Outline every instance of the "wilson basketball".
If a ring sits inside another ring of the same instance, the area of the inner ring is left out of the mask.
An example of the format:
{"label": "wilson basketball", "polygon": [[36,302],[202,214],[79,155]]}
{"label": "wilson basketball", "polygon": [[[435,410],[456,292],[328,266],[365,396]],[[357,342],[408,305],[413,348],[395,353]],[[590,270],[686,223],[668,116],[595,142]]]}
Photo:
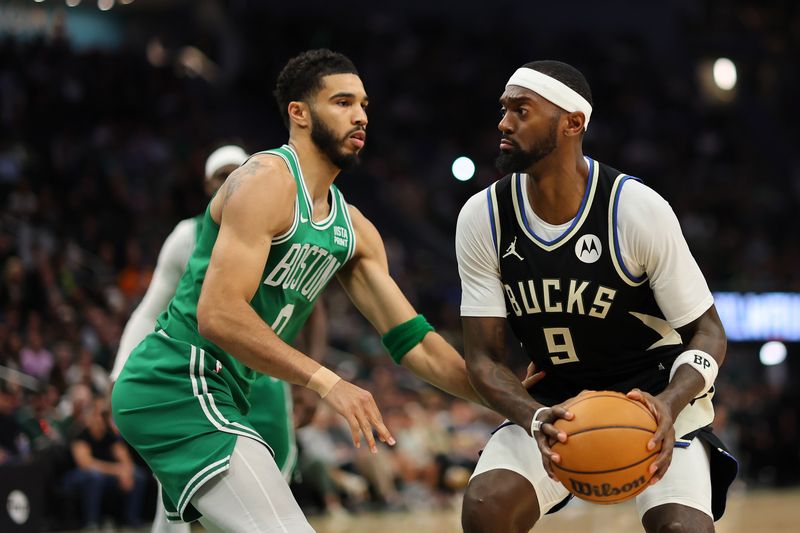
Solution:
{"label": "wilson basketball", "polygon": [[555,443],[551,449],[561,456],[561,464],[553,464],[554,473],[570,492],[581,499],[602,504],[614,504],[634,497],[647,487],[651,477],[649,467],[660,451],[660,447],[649,452],[647,444],[657,428],[656,419],[642,403],[628,399],[624,394],[607,391],[594,391],[574,399],[567,407],[574,415],[573,421],[558,419],[554,425],[568,434],[567,443]]}

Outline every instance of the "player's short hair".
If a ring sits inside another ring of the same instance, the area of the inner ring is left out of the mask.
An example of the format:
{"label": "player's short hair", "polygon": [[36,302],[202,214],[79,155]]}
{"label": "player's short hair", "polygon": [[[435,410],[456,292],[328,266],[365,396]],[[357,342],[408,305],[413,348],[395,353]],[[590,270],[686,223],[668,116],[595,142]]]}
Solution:
{"label": "player's short hair", "polygon": [[303,101],[312,96],[322,88],[322,78],[329,75],[336,74],[350,73],[358,75],[358,71],[352,61],[344,55],[327,49],[312,49],[304,52],[290,59],[278,76],[274,95],[285,126],[289,128],[288,104],[293,101]]}
{"label": "player's short hair", "polygon": [[564,62],[552,60],[542,60],[527,63],[522,67],[534,70],[558,80],[572,89],[594,106],[590,87],[584,75],[576,68]]}

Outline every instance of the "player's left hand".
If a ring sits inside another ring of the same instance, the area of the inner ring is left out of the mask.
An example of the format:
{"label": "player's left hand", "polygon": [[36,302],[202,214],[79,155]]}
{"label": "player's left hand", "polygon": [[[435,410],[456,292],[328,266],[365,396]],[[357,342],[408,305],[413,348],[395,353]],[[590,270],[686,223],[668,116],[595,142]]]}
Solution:
{"label": "player's left hand", "polygon": [[675,439],[674,420],[671,412],[667,405],[657,397],[638,389],[634,389],[627,393],[627,397],[633,400],[638,401],[645,405],[655,418],[657,423],[657,428],[652,438],[647,445],[648,450],[654,450],[661,446],[659,454],[650,467],[651,478],[650,485],[655,484],[664,476],[671,462]]}

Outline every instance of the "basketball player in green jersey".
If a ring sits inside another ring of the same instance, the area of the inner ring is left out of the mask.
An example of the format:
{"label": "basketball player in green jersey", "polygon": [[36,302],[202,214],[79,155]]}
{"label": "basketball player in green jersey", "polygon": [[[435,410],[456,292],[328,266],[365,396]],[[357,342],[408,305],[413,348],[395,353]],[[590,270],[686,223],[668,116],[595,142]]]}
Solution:
{"label": "basketball player in green jersey", "polygon": [[[184,272],[201,230],[203,214],[179,222],[163,244],[151,282],[144,297],[132,314],[123,331],[111,375],[112,380],[116,381],[130,354],[146,335],[153,331],[159,315],[163,312],[174,295],[179,281]],[[249,419],[258,433],[264,437],[274,452],[275,463],[288,481],[298,458],[291,413],[292,409],[291,391],[287,383],[262,374],[256,381],[251,389],[250,400],[257,405],[285,405],[285,413],[266,409],[251,409]],[[240,146],[227,145],[214,150],[205,161],[204,187],[209,198],[213,196],[231,172],[247,160],[248,155]],[[304,330],[311,336],[309,354],[317,360],[321,360],[322,355],[320,347],[327,343],[324,327],[325,317],[318,302]],[[190,533],[189,523],[167,523],[160,491],[151,533]]]}
{"label": "basketball player in green jersey", "polygon": [[[373,430],[381,441],[395,444],[371,395],[289,346],[327,282],[336,275],[356,306],[383,336],[383,342],[394,359],[437,387],[472,401],[479,401],[468,381],[464,361],[414,310],[390,276],[383,243],[375,227],[356,209],[346,203],[333,182],[340,171],[356,164],[366,139],[368,97],[354,66],[345,56],[325,50],[313,50],[291,59],[279,76],[275,94],[290,133],[288,146],[256,154],[230,176],[206,210],[199,240],[167,311],[158,320],[158,332],[149,335],[132,353],[113,390],[113,412],[122,435],[140,453],[161,482],[168,517],[175,520],[199,520],[212,531],[312,531],[263,441],[248,419],[250,386],[259,373],[310,388],[348,421],[356,447],[362,435],[373,452],[377,452]],[[283,410],[283,406],[257,405],[257,409]]]}

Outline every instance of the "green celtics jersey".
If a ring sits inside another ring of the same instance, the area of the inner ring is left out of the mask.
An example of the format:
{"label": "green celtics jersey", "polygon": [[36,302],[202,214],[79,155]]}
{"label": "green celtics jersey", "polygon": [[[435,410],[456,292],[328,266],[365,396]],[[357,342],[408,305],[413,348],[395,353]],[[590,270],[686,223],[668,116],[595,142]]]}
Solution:
{"label": "green celtics jersey", "polygon": [[[330,213],[323,221],[313,221],[312,202],[301,171],[296,153],[289,145],[279,148],[259,153],[280,157],[286,164],[296,181],[297,189],[293,223],[286,232],[273,238],[260,285],[250,303],[254,310],[275,332],[284,342],[291,343],[310,314],[318,296],[340,268],[352,257],[355,247],[355,236],[347,205],[341,192],[332,184],[329,194]],[[237,403],[246,397],[256,373],[198,333],[197,318],[197,305],[214,244],[218,236],[219,226],[210,216],[210,204],[198,226],[198,241],[175,293],[166,311],[159,317],[158,325],[169,336],[197,346],[217,358],[222,367],[218,371],[230,385]]]}

